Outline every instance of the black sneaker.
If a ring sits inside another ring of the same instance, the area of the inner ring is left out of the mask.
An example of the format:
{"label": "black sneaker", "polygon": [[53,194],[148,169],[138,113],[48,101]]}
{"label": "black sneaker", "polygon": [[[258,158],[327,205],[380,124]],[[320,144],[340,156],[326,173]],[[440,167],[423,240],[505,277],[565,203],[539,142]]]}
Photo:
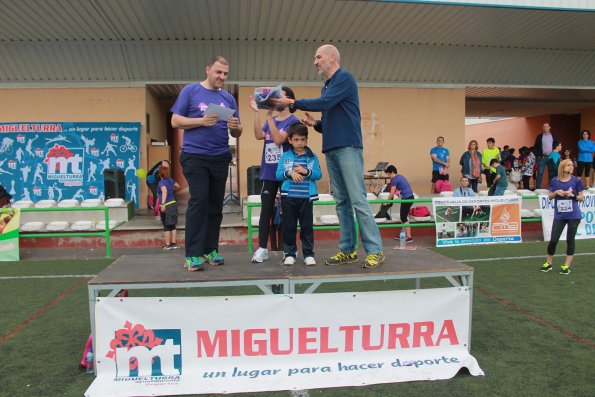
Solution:
{"label": "black sneaker", "polygon": [[357,251],[351,252],[353,253],[348,253],[340,252],[333,256],[325,260],[325,265],[334,266],[357,263],[358,262],[357,255]]}
{"label": "black sneaker", "polygon": [[540,270],[542,271],[540,272],[544,272],[546,273],[552,270],[552,265],[546,262],[547,263],[544,263]]}
{"label": "black sneaker", "polygon": [[567,275],[570,274],[570,270],[569,266],[563,265],[560,270],[559,273],[559,274],[563,275]]}
{"label": "black sneaker", "polygon": [[179,246],[175,243],[173,243],[168,246],[168,250],[174,250],[179,248]]}

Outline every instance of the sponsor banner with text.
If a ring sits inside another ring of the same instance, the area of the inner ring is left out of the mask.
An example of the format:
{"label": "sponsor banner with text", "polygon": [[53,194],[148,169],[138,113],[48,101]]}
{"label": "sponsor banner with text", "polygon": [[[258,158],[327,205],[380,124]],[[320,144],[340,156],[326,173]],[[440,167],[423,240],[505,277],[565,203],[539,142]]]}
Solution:
{"label": "sponsor banner with text", "polygon": [[470,332],[470,291],[466,288],[443,288],[411,291],[257,296],[154,298],[99,298],[95,308],[97,377],[86,392],[86,396],[135,396],[187,394],[253,392],[351,386],[453,378],[463,366],[474,376],[484,375],[475,358],[468,351]]}
{"label": "sponsor banner with text", "polygon": [[[577,230],[576,239],[588,239],[595,238],[595,194],[584,193],[584,200],[578,204],[581,211],[581,221]],[[544,237],[544,241],[549,241],[551,236],[551,232],[554,215],[554,200],[549,200],[547,195],[540,195],[539,198],[542,220],[542,225]],[[566,240],[566,226],[560,238],[562,240]]]}
{"label": "sponsor banner with text", "polygon": [[124,173],[125,179],[126,199],[133,201],[138,208],[140,184],[136,172],[140,162],[140,122],[15,122],[13,123],[0,123],[0,182],[9,192],[15,201],[20,200],[38,201],[46,199],[59,201],[65,199],[74,199],[78,200],[104,198],[104,169],[121,169]]}
{"label": "sponsor banner with text", "polygon": [[521,229],[521,198],[517,196],[480,196],[476,197],[454,197],[432,198],[436,227],[436,247],[477,244],[504,243],[517,243],[522,242]]}

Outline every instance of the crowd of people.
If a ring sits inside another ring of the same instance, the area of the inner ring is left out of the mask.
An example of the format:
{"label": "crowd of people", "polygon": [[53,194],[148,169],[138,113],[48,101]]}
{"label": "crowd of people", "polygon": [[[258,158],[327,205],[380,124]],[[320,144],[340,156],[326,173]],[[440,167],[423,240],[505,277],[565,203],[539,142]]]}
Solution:
{"label": "crowd of people", "polygon": [[[570,160],[573,164],[573,174],[581,179],[585,186],[595,186],[595,176],[591,169],[595,169],[595,142],[591,140],[591,134],[589,130],[581,130],[578,142],[578,156],[574,157],[570,149],[564,148],[561,141],[551,133],[551,127],[549,123],[545,123],[533,146],[523,146],[517,150],[505,144],[502,148],[497,147],[495,139],[491,137],[487,139],[485,148],[480,151],[478,142],[474,140],[470,141],[467,149],[460,158],[461,174],[467,181],[473,192],[478,193],[478,186],[482,183],[484,178],[490,195],[503,195],[505,190],[509,188],[531,190],[542,188],[543,177],[547,171],[549,181],[558,175],[559,166],[562,160]],[[442,179],[449,180],[449,170],[443,171],[441,167],[450,168],[449,156],[437,158],[435,151],[440,150],[448,155],[448,149],[444,149],[444,137],[438,137],[438,145],[430,151],[433,166],[432,173],[432,191],[435,191],[436,180]]]}
{"label": "crowd of people", "polygon": [[[385,261],[381,236],[367,199],[364,181],[363,143],[357,82],[352,74],[340,66],[340,53],[333,45],[323,45],[315,52],[314,65],[324,84],[319,98],[297,99],[291,87],[282,86],[280,95],[267,98],[268,106],[260,106],[254,98],[249,98],[250,107],[255,112],[254,137],[263,141],[262,163],[260,169],[262,209],[259,224],[259,245],[252,257],[252,263],[262,263],[268,259],[267,243],[273,219],[281,212],[284,265],[295,265],[298,252],[296,241],[298,225],[305,266],[315,265],[312,202],[318,199],[316,181],[322,177],[318,157],[308,145],[308,127],[322,134],[322,145],[339,222],[340,234],[337,254],[325,259],[324,264],[330,266],[358,263],[356,220],[366,256],[360,265],[367,269],[376,268]],[[224,57],[216,56],[207,63],[205,81],[185,86],[172,108],[172,126],[184,130],[180,162],[189,186],[190,198],[186,218],[185,267],[191,271],[203,270],[205,264],[216,266],[225,264],[218,249],[224,192],[231,156],[227,136],[239,137],[243,130],[236,101],[223,87],[229,72],[229,63]],[[541,270],[551,270],[551,258],[563,226],[569,224],[569,233],[576,232],[576,201],[582,199],[582,177],[586,178],[586,186],[590,185],[595,145],[588,130],[581,131],[577,161],[552,132],[549,124],[545,123],[533,146],[523,146],[517,151],[509,146],[497,147],[494,137],[487,139],[485,148],[480,150],[477,140],[470,141],[459,162],[461,167],[460,186],[452,194],[458,197],[475,197],[484,178],[491,195],[503,195],[510,183],[517,188],[532,189],[540,188],[546,171],[550,180],[550,196],[558,205],[546,264]],[[432,164],[432,192],[450,188],[451,155],[440,135],[430,153]],[[160,186],[164,213],[163,222],[167,249],[175,249],[175,219],[168,216],[167,202],[171,201],[175,184],[164,171],[163,178],[168,182]],[[389,198],[414,199],[414,194],[410,184],[393,164],[384,170],[390,179]],[[411,203],[401,203],[400,214],[406,242],[414,241],[407,223]],[[560,273],[568,274],[575,246],[571,237],[568,247],[568,258]],[[292,114],[297,109],[305,111],[303,119],[299,120]],[[307,112],[321,112],[321,119],[315,119]],[[261,121],[260,114],[264,109],[265,121]]]}

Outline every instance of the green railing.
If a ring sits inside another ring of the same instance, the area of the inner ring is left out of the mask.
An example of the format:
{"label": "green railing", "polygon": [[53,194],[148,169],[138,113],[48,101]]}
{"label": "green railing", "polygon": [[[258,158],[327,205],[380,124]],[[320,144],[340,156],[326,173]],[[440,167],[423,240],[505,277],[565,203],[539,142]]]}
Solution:
{"label": "green railing", "polygon": [[[253,249],[252,235],[260,230],[259,228],[252,225],[252,208],[257,207],[261,207],[261,203],[252,203],[246,203],[247,209],[247,222],[248,244],[248,251],[252,253]],[[402,199],[386,200],[380,199],[368,200],[369,204],[399,203],[431,203],[433,198],[421,198],[419,199]],[[399,228],[403,227],[403,223],[397,222],[392,222],[388,223],[377,223],[378,228]],[[435,227],[436,223],[434,222],[419,222],[415,223],[408,223],[406,227]],[[315,230],[339,230],[339,225],[316,225],[312,228]],[[315,201],[313,205],[336,205],[336,201]],[[538,217],[539,218],[522,218],[521,223],[536,222],[540,222],[542,218]],[[537,199],[540,197],[536,195],[532,195],[528,196],[520,196],[524,199]],[[356,234],[359,234],[359,228],[356,218]]]}
{"label": "green railing", "polygon": [[25,233],[20,233],[19,238],[38,238],[61,237],[104,237],[106,249],[106,258],[111,258],[111,245],[110,234],[111,230],[109,224],[109,207],[103,206],[99,206],[95,207],[68,207],[30,208],[21,208],[20,212],[37,212],[84,211],[104,211],[105,227],[105,231],[87,232],[47,232]]}

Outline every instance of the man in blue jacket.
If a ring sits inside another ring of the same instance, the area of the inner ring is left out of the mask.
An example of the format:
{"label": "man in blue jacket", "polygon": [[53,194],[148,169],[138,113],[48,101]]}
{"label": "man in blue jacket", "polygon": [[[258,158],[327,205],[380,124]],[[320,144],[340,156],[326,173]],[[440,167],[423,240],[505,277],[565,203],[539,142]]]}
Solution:
{"label": "man in blue jacket", "polygon": [[367,255],[361,266],[365,268],[377,268],[385,259],[381,237],[367,199],[364,181],[363,148],[358,89],[356,81],[352,74],[340,67],[340,53],[333,45],[323,45],[316,50],[314,63],[319,75],[323,76],[325,80],[320,98],[295,100],[286,98],[270,100],[277,106],[312,111],[322,112],[321,120],[316,120],[307,113],[303,122],[323,134],[323,146],[322,151],[326,156],[326,161],[340,225],[339,253],[326,260],[324,264],[332,266],[358,262],[356,247],[356,229],[354,211],[357,217],[363,245]]}

